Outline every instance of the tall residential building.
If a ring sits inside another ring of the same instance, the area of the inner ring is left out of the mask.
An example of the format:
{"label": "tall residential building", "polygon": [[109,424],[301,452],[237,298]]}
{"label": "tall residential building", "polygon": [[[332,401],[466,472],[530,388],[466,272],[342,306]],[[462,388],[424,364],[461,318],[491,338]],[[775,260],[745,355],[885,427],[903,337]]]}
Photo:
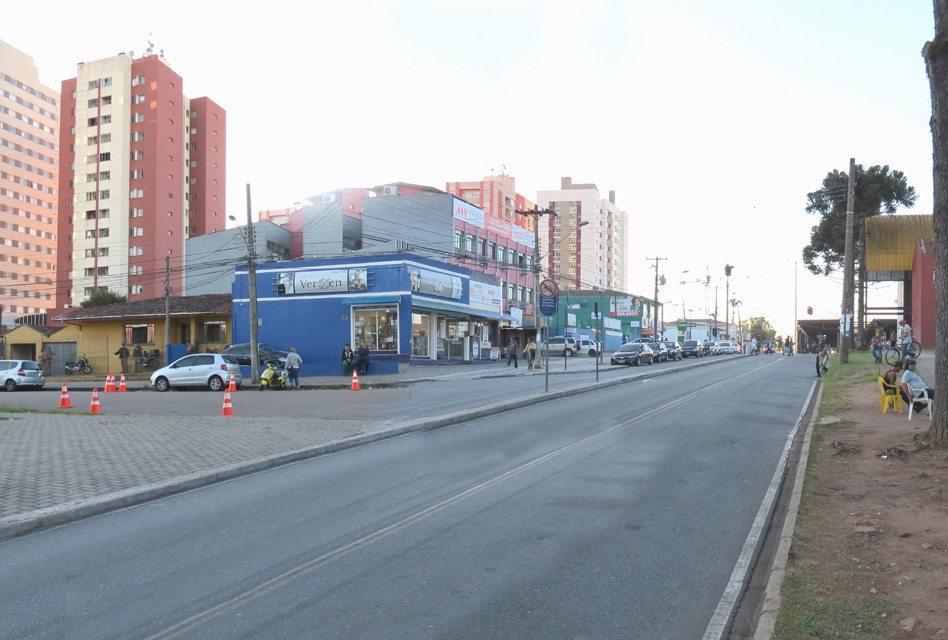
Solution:
{"label": "tall residential building", "polygon": [[616,291],[627,291],[628,235],[628,214],[615,205],[615,191],[610,191],[608,199],[602,199],[596,184],[573,184],[571,177],[562,177],[560,190],[539,191],[537,197],[538,207],[552,210],[555,215],[545,215],[540,218],[542,269],[557,281],[560,288],[568,290],[587,289],[606,289]]}
{"label": "tall residential building", "polygon": [[225,173],[226,114],[222,108],[207,97],[188,99],[183,92],[183,81],[160,54],[135,59],[132,54],[121,54],[110,58],[79,64],[77,77],[62,82],[61,163],[59,205],[59,245],[57,269],[58,307],[77,306],[97,290],[108,290],[127,297],[131,302],[165,295],[166,258],[170,258],[170,287],[175,295],[182,293],[185,239],[226,228]]}
{"label": "tall residential building", "polygon": [[39,82],[38,71],[31,57],[0,40],[0,322],[10,324],[13,319],[36,314],[40,322],[40,315],[55,307],[55,290],[52,278],[56,267],[56,195],[58,166],[59,94]]}

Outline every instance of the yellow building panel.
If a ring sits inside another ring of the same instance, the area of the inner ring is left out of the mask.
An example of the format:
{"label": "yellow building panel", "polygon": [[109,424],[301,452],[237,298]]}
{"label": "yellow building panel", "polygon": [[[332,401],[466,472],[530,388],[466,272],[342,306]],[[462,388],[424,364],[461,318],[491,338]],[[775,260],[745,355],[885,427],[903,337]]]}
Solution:
{"label": "yellow building panel", "polygon": [[916,244],[919,239],[930,239],[934,237],[933,217],[929,215],[877,215],[866,220],[866,271],[911,271]]}

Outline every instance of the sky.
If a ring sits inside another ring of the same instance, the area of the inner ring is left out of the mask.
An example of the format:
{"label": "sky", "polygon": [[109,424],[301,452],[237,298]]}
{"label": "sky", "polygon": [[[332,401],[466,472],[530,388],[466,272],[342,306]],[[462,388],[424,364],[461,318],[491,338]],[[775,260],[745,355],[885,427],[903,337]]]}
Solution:
{"label": "sky", "polygon": [[[62,80],[76,76],[76,64],[134,50],[139,57],[151,41],[183,79],[188,97],[209,96],[227,111],[227,208],[238,219],[246,216],[245,184],[251,184],[252,211],[282,208],[324,191],[402,181],[444,188],[446,182],[476,180],[501,171],[516,178],[517,191],[533,201],[538,190],[558,189],[562,175],[615,192],[617,205],[630,214],[629,292],[652,297],[658,256],[666,321],[712,313],[717,299],[719,320],[724,318],[726,263],[734,267],[728,290],[743,318],[763,315],[782,336],[813,306],[815,319],[839,316],[843,275],[813,276],[805,270],[800,255],[818,218],[805,212],[806,197],[831,170],[847,171],[850,156],[865,166],[885,164],[904,172],[920,197],[909,213],[932,213],[931,99],[921,48],[934,35],[932,3],[924,0],[672,1],[453,0],[273,1],[263,5],[165,0],[148,12],[132,11],[127,3],[102,0],[94,5],[50,0],[41,11],[26,1],[5,3],[0,38],[33,57],[43,82],[58,91]],[[869,293],[871,305],[894,306],[897,293],[891,285],[875,286]]]}

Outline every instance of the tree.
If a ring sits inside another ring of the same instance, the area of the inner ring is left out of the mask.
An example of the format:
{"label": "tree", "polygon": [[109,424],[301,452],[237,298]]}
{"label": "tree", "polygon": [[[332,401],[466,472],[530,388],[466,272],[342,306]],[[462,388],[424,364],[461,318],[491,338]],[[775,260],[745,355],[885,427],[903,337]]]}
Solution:
{"label": "tree", "polygon": [[749,330],[749,334],[752,338],[756,338],[760,341],[767,340],[774,340],[776,336],[776,331],[771,325],[767,319],[762,317],[751,317],[746,320]]}
{"label": "tree", "polygon": [[119,303],[126,303],[128,298],[106,289],[100,289],[92,294],[89,298],[79,305],[84,308],[89,308],[102,306]]}
{"label": "tree", "polygon": [[[933,170],[934,192],[933,219],[935,234],[935,268],[938,273],[948,273],[948,169],[945,165],[945,159],[948,152],[948,0],[934,0],[935,34],[933,41],[926,43],[922,52],[926,61],[932,99],[932,117],[930,122],[933,140]],[[944,400],[944,381],[948,379],[948,354],[944,347],[948,334],[948,302],[943,277],[935,281],[936,346],[935,361],[935,379],[936,397],[941,398],[940,402],[935,402],[933,418],[929,434],[932,447],[948,448],[948,412]]]}
{"label": "tree", "polygon": [[[865,219],[882,214],[893,215],[900,206],[911,208],[918,198],[914,188],[909,185],[903,172],[877,165],[864,169],[862,165],[856,165],[854,215],[854,280],[858,293],[858,324],[861,334],[865,329]],[[821,216],[820,222],[812,227],[810,244],[803,248],[802,256],[805,266],[814,274],[829,275],[844,266],[845,254],[845,231],[847,199],[848,172],[835,170],[826,175],[821,188],[807,195],[806,213],[815,213]]]}

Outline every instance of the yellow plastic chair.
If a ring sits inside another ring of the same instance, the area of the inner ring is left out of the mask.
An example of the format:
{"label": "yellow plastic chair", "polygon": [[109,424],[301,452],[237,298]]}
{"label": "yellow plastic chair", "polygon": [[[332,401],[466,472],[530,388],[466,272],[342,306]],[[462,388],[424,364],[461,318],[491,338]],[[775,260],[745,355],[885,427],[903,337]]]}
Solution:
{"label": "yellow plastic chair", "polygon": [[898,386],[888,384],[880,375],[877,379],[881,394],[880,412],[885,413],[891,408],[894,412],[903,413],[903,399]]}

